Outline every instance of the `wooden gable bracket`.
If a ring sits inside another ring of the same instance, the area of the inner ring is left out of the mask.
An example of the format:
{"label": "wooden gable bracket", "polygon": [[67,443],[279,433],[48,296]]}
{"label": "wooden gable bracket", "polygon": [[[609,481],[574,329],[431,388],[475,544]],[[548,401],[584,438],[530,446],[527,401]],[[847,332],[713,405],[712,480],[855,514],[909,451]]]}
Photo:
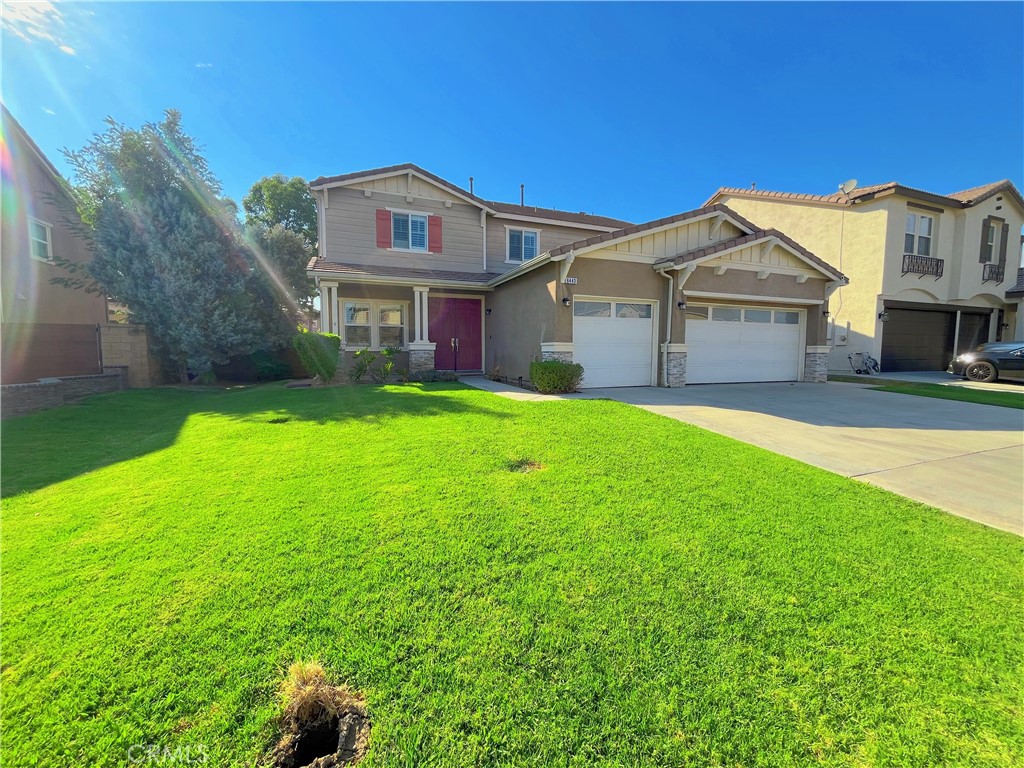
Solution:
{"label": "wooden gable bracket", "polygon": [[682,293],[683,287],[687,281],[696,271],[697,264],[692,262],[685,265],[681,265],[675,268],[679,273],[676,284],[676,288]]}
{"label": "wooden gable bracket", "polygon": [[444,205],[445,208],[451,208],[452,206],[452,201],[450,200],[445,200]]}
{"label": "wooden gable bracket", "polygon": [[801,274],[796,276],[796,280],[797,284],[805,284],[809,277],[807,274]]}
{"label": "wooden gable bracket", "polygon": [[728,269],[728,265],[721,264],[714,267],[714,275],[719,276],[724,275]]}
{"label": "wooden gable bracket", "polygon": [[757,280],[766,280],[770,274],[770,270],[762,270],[757,272]]}
{"label": "wooden gable bracket", "polygon": [[767,263],[770,254],[776,243],[775,238],[770,238],[761,244],[759,258],[762,263]]}
{"label": "wooden gable bracket", "polygon": [[723,222],[728,218],[723,214],[718,214],[712,222],[709,231],[709,240],[713,240],[719,231]]}
{"label": "wooden gable bracket", "polygon": [[575,259],[575,251],[570,251],[568,255],[563,259],[559,269],[559,282],[565,284],[570,269]]}
{"label": "wooden gable bracket", "polygon": [[372,197],[372,190],[370,189],[364,189],[363,191],[364,197],[368,198]]}

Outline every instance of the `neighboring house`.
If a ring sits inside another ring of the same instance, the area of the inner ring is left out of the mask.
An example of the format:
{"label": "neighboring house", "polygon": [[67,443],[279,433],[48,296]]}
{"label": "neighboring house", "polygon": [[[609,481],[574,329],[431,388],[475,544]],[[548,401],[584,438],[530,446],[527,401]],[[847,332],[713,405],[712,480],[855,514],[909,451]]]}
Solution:
{"label": "neighboring house", "polygon": [[318,202],[320,251],[307,270],[319,283],[323,328],[340,334],[346,351],[391,345],[402,349],[398,365],[415,371],[434,368],[471,372],[499,370],[504,376],[528,378],[531,360],[558,359],[579,362],[585,367],[584,386],[682,385],[686,382],[824,380],[826,317],[829,293],[846,282],[842,274],[781,232],[759,229],[724,205],[716,205],[637,225],[604,217],[485,200],[412,164],[315,179],[310,186]]}
{"label": "neighboring house", "polygon": [[1021,258],[1020,236],[1024,218],[1024,200],[1011,182],[1005,180],[947,195],[938,195],[890,183],[826,195],[800,194],[722,187],[709,199],[708,204],[725,204],[761,227],[778,227],[850,276],[850,284],[833,297],[829,330],[830,369],[847,369],[849,353],[867,352],[880,361],[882,371],[945,370],[952,357],[985,341],[1024,339],[1024,313],[1020,312],[1021,290],[1015,287]]}
{"label": "neighboring house", "polygon": [[2,383],[30,382],[42,377],[94,374],[101,373],[99,327],[108,318],[105,298],[50,283],[52,278],[69,274],[55,264],[59,258],[81,263],[90,259],[89,247],[66,223],[76,210],[61,175],[4,106],[2,112],[3,225],[0,252],[2,259]]}

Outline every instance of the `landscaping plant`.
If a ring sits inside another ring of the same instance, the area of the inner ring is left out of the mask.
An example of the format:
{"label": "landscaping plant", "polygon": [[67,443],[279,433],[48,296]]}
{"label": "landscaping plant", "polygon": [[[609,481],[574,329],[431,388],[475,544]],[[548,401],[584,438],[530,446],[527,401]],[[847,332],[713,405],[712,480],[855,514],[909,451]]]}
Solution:
{"label": "landscaping plant", "polygon": [[293,345],[296,350],[303,365],[309,373],[315,376],[323,383],[327,383],[332,380],[337,370],[339,352],[340,348],[340,338],[337,334],[309,332],[303,329],[293,337]]}
{"label": "landscaping plant", "polygon": [[530,378],[539,393],[569,393],[576,392],[583,378],[584,370],[581,364],[553,360],[551,361],[533,361],[530,365]]}

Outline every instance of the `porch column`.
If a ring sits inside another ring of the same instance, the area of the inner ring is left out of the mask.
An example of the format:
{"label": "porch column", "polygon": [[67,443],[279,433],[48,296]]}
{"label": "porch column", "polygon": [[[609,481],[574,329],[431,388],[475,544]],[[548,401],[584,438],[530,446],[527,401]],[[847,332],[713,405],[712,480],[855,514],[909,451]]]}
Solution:
{"label": "porch column", "polygon": [[435,343],[429,341],[428,320],[428,287],[414,286],[414,321],[415,335],[408,347],[409,351],[409,364],[410,374],[426,371],[433,370],[435,366]]}
{"label": "porch column", "polygon": [[321,283],[320,288],[320,315],[319,330],[324,333],[329,327],[329,313],[328,290],[325,284]]}
{"label": "porch column", "polygon": [[331,332],[340,336],[341,327],[339,314],[338,295],[338,285],[329,286],[329,298],[331,309]]}

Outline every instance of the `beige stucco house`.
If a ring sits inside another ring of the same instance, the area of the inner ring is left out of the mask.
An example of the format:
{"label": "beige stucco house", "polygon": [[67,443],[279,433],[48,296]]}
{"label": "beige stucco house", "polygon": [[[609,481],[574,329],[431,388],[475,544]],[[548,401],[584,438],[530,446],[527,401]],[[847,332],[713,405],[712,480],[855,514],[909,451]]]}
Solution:
{"label": "beige stucco house", "polygon": [[830,294],[847,282],[841,273],[781,230],[759,228],[726,206],[719,204],[640,224],[592,215],[486,200],[416,166],[407,164],[317,179],[310,183],[319,211],[319,253],[307,270],[319,283],[323,328],[340,334],[347,355],[362,348],[399,347],[399,367],[480,372],[498,371],[511,378],[528,378],[531,360],[569,359],[585,366],[585,387],[654,385],[680,386],[688,382],[823,380],[827,362],[826,321]]}
{"label": "beige stucco house", "polygon": [[849,276],[850,285],[840,288],[831,301],[827,343],[831,349],[829,369],[846,370],[850,353],[867,352],[880,361],[882,370],[944,370],[952,357],[985,341],[1024,339],[1024,313],[1020,312],[1021,291],[1016,289],[1021,258],[1020,237],[1024,219],[1024,200],[1011,182],[1002,181],[946,195],[933,194],[894,183],[852,189],[848,194],[817,195],[722,187],[708,201],[708,205],[723,204],[761,227],[778,227]]}
{"label": "beige stucco house", "polygon": [[52,278],[69,275],[59,264],[60,259],[80,263],[92,258],[87,244],[71,226],[76,211],[61,175],[6,108],[2,106],[3,133],[6,143],[3,172],[5,189],[0,249],[2,264],[2,383],[26,383],[44,377],[98,374],[101,370],[99,324],[106,322],[106,298],[50,283]]}

